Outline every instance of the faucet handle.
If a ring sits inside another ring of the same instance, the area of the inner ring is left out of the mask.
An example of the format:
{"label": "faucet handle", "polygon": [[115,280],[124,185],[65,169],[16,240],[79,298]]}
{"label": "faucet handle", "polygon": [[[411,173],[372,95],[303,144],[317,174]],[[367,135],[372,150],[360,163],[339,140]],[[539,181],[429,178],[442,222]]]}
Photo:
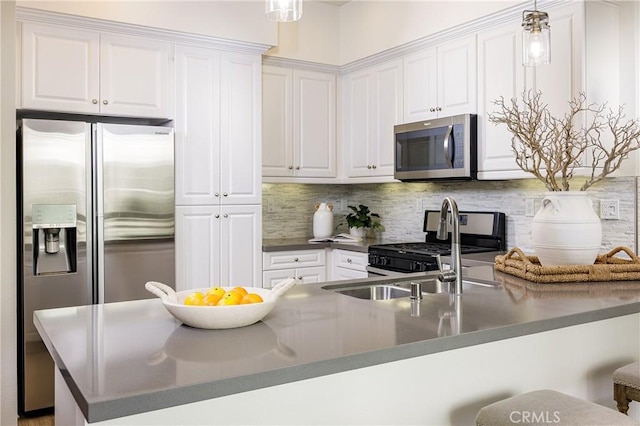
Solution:
{"label": "faucet handle", "polygon": [[452,270],[446,270],[441,272],[438,276],[438,280],[442,282],[452,282],[456,281],[457,277],[457,275],[456,271]]}

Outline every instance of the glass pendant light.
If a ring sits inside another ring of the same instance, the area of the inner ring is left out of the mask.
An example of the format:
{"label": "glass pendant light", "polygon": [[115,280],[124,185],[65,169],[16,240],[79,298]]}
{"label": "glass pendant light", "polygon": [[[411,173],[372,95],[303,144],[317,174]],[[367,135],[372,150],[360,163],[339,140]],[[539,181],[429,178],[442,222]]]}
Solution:
{"label": "glass pendant light", "polygon": [[534,2],[534,11],[525,10],[523,13],[523,19],[522,23],[523,31],[522,37],[523,49],[523,66],[535,66],[539,64],[547,64],[551,62],[550,45],[550,33],[549,18],[548,14],[537,10],[537,2]]}
{"label": "glass pendant light", "polygon": [[292,22],[301,19],[302,15],[302,0],[266,0],[265,11],[267,17],[271,20],[279,22]]}

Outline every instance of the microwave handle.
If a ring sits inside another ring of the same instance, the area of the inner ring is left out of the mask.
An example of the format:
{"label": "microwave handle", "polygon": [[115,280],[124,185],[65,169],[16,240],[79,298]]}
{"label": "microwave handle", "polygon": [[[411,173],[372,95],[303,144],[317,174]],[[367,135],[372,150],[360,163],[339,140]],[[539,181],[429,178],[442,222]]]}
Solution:
{"label": "microwave handle", "polygon": [[453,128],[452,124],[448,128],[444,138],[444,153],[445,159],[448,165],[451,170],[453,167],[452,159],[449,153],[449,140],[451,136]]}

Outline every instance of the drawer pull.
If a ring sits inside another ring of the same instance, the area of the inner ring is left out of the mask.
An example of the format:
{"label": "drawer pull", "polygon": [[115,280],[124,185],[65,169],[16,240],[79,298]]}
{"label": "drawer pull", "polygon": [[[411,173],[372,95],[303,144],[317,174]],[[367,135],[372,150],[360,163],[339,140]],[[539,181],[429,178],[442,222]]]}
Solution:
{"label": "drawer pull", "polygon": [[294,262],[298,262],[300,260],[297,258],[298,257],[294,258]]}

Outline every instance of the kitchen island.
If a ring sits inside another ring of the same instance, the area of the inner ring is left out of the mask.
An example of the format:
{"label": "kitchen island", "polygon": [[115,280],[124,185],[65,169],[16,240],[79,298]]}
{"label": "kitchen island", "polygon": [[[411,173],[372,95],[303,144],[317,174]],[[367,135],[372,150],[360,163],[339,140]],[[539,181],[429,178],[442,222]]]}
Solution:
{"label": "kitchen island", "polygon": [[[328,285],[342,286],[355,283],[340,282],[297,286],[280,299],[274,311],[258,324],[234,330],[198,330],[181,325],[165,310],[159,299],[38,311],[34,321],[56,363],[56,422],[60,424],[158,425],[195,424],[471,424],[479,408],[497,400],[533,389],[550,388],[613,407],[611,373],[618,367],[640,358],[640,282],[573,284],[569,287],[531,285],[524,281],[496,272],[498,286],[466,285],[462,297],[445,294],[426,294],[421,302],[411,303],[407,297],[382,301],[363,300],[321,288]],[[467,279],[493,275],[492,266],[466,268]],[[638,408],[632,406],[629,414],[638,419]],[[367,281],[386,282],[389,278],[376,278]]]}

